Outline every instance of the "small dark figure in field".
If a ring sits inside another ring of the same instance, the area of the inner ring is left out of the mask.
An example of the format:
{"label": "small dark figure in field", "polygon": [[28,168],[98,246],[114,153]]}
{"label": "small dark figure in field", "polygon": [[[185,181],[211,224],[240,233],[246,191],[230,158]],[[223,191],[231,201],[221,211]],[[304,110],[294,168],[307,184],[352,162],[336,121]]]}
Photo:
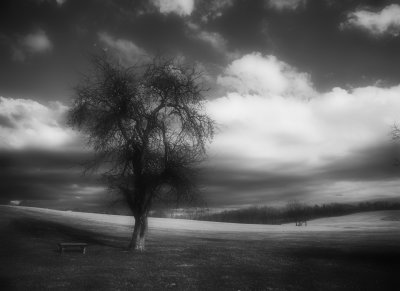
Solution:
{"label": "small dark figure in field", "polygon": [[296,226],[302,226],[304,223],[304,226],[307,226],[307,220],[305,219],[301,220],[297,220],[296,222]]}

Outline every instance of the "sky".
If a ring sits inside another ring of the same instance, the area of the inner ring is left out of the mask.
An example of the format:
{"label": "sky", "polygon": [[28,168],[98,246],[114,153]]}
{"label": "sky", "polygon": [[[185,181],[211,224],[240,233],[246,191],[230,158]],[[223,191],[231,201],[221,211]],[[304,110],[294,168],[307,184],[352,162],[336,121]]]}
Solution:
{"label": "sky", "polygon": [[105,52],[127,66],[160,53],[167,52],[201,68],[205,75],[204,82],[211,89],[205,93],[207,113],[217,122],[217,134],[208,148],[208,159],[201,167],[199,180],[204,198],[210,207],[242,207],[252,205],[279,205],[295,200],[307,203],[353,202],[378,199],[399,199],[400,168],[395,165],[399,149],[390,136],[392,126],[400,122],[400,1],[306,0],[222,0],[218,1],[188,0],[109,1],[49,0],[2,0],[0,4],[0,203],[20,203],[45,207],[90,209],[110,200],[111,195],[97,174],[82,175],[82,164],[91,157],[91,150],[86,144],[83,136],[66,125],[65,116],[74,96],[74,87],[90,69],[89,55]]}

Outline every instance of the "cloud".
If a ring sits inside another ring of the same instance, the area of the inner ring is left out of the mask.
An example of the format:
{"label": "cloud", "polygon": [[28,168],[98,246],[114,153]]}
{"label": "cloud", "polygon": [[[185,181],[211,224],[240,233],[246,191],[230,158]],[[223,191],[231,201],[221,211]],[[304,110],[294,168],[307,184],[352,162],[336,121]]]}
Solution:
{"label": "cloud", "polygon": [[173,13],[177,14],[181,16],[186,16],[191,15],[192,12],[194,8],[194,0],[167,0],[169,1],[161,0],[151,0],[152,4],[156,6],[159,10],[161,13],[166,14]]}
{"label": "cloud", "polygon": [[123,39],[116,38],[104,32],[98,34],[99,40],[106,46],[105,50],[109,50],[116,57],[117,57],[120,62],[126,65],[132,65],[142,60],[147,58],[148,56],[145,50],[139,47],[131,41]]}
{"label": "cloud", "polygon": [[42,208],[44,201],[56,201],[52,206],[68,208],[72,206],[82,206],[90,200],[97,199],[97,205],[100,205],[102,198],[105,202],[106,195],[105,186],[99,182],[99,175],[82,175],[82,163],[92,157],[89,152],[65,150],[61,151],[54,149],[0,149],[0,202],[5,203],[12,200],[20,200],[22,204],[36,205],[34,201],[40,201]]}
{"label": "cloud", "polygon": [[[212,166],[206,168],[202,173],[201,182],[204,186],[204,195],[210,205],[221,206],[242,207],[248,205],[281,205],[292,200],[298,200],[308,204],[334,202],[346,203],[377,199],[391,199],[397,197],[397,190],[400,185],[399,179],[400,169],[394,166],[391,160],[392,156],[386,152],[390,147],[366,148],[357,152],[355,156],[350,159],[338,160],[326,166],[313,168],[311,172],[309,168],[303,169],[294,163],[281,167],[272,167],[267,163],[262,164],[255,160],[251,160],[256,166],[251,167],[243,160],[232,161],[235,157],[214,159]],[[296,171],[291,171],[291,166],[297,167]],[[244,167],[238,166],[240,162]]]}
{"label": "cloud", "polygon": [[223,75],[218,78],[219,84],[239,93],[244,94],[256,94],[265,96],[278,95],[286,96],[288,95],[307,98],[313,96],[314,91],[308,74],[299,72],[293,67],[279,60],[274,56],[270,55],[265,57],[258,53],[252,53],[234,61],[228,66]]}
{"label": "cloud", "polygon": [[35,32],[27,35],[23,37],[20,41],[22,45],[28,52],[33,53],[43,53],[52,50],[53,46],[51,42],[44,31],[43,30],[39,30]]}
{"label": "cloud", "polygon": [[[231,180],[223,184],[210,185],[208,193],[236,193],[238,198],[244,195],[243,200],[276,201],[291,198],[324,201],[339,199],[336,195],[341,191],[349,198],[370,199],[374,194],[378,195],[385,179],[396,181],[397,177],[391,171],[395,155],[388,155],[389,130],[399,117],[400,107],[400,85],[385,88],[374,86],[359,87],[348,90],[341,88],[334,88],[326,92],[316,92],[307,74],[299,72],[289,65],[274,57],[253,53],[232,62],[218,81],[222,85],[227,87],[228,93],[224,96],[208,102],[207,109],[209,113],[217,122],[219,131],[210,147],[210,163],[214,178],[225,177]],[[246,189],[236,186],[236,181],[252,181],[253,186]],[[355,187],[373,179],[379,187]],[[236,171],[237,175],[224,175],[226,171]],[[397,187],[399,183],[393,182],[391,187]],[[274,186],[279,181],[285,181]],[[387,193],[393,193],[393,188]]]}
{"label": "cloud", "polygon": [[210,44],[215,50],[224,52],[226,49],[226,41],[219,33],[213,32],[201,31],[197,36],[197,38],[205,42]]}
{"label": "cloud", "polygon": [[382,180],[398,180],[400,169],[396,164],[400,153],[400,145],[389,141],[386,143],[382,142],[379,144],[372,146],[366,146],[362,145],[349,151],[347,155],[343,157],[326,161],[325,165],[318,169],[320,176],[326,179],[353,181],[368,181],[370,182]]}
{"label": "cloud", "polygon": [[[297,98],[289,98],[277,95],[272,96],[266,95],[242,93],[249,89],[248,85],[240,92],[232,92],[209,103],[209,112],[222,128],[222,132],[216,136],[213,146],[216,152],[224,152],[250,159],[262,159],[279,163],[290,163],[295,161],[307,165],[319,165],[324,162],[327,157],[341,157],[360,146],[372,145],[376,142],[387,140],[390,127],[398,118],[400,110],[400,86],[385,88],[370,87],[358,88],[349,91],[339,88],[335,88],[331,91],[315,97],[308,101]],[[255,87],[254,92],[260,89]]]}
{"label": "cloud", "polygon": [[234,6],[233,5],[235,1],[233,0],[198,0],[196,3],[196,9],[199,10],[201,17],[201,21],[206,22],[210,21],[222,16],[225,9],[230,8],[228,7]]}
{"label": "cloud", "polygon": [[199,25],[192,22],[187,22],[187,34],[189,38],[195,39],[205,43],[209,45],[216,51],[225,54],[229,55],[228,51],[227,50],[227,42],[224,37],[220,34],[216,32],[213,32],[202,30]]}
{"label": "cloud", "polygon": [[398,36],[400,32],[400,5],[396,4],[392,4],[387,6],[380,11],[375,12],[363,9],[348,13],[346,22],[341,25],[342,28],[349,27],[355,27],[360,28],[366,30],[375,35],[380,35],[389,34],[394,36]]}
{"label": "cloud", "polygon": [[[13,200],[22,200],[21,205],[31,205],[44,206],[43,201],[55,201],[52,207],[78,207],[94,201],[88,196],[96,196],[96,205],[100,205],[106,192],[104,186],[98,181],[99,175],[82,175],[82,165],[92,158],[92,152],[84,147],[84,143],[78,133],[66,127],[64,119],[67,107],[60,103],[56,102],[45,105],[29,99],[17,99],[0,97],[0,203],[7,203]],[[31,204],[35,201],[41,201],[42,204]]]}
{"label": "cloud", "polygon": [[47,53],[52,51],[53,47],[52,43],[48,37],[45,31],[39,29],[34,32],[18,38],[16,40],[12,38],[6,37],[2,38],[10,45],[12,52],[12,56],[13,60],[20,61],[25,61],[27,57],[34,55]]}
{"label": "cloud", "polygon": [[302,5],[305,5],[306,1],[307,0],[266,0],[266,2],[268,6],[277,10],[294,10],[298,8]]}
{"label": "cloud", "polygon": [[41,104],[35,101],[27,99],[17,99],[0,97],[0,149],[14,149],[37,148],[45,148],[50,149],[59,148],[73,143],[77,137],[75,133],[71,130],[65,127],[63,120],[67,107],[58,102],[52,103],[47,106]]}
{"label": "cloud", "polygon": [[[277,204],[296,199],[309,203],[346,202],[368,199],[396,197],[399,185],[397,168],[392,166],[398,150],[389,141],[389,131],[392,124],[397,121],[400,110],[400,85],[388,87],[369,86],[350,89],[334,88],[326,92],[319,92],[314,88],[309,75],[280,60],[275,56],[252,53],[232,61],[218,79],[218,83],[226,89],[228,93],[207,103],[207,111],[218,123],[218,131],[208,151],[210,157],[201,176],[204,192],[210,204],[220,206],[270,203]],[[13,200],[69,200],[68,205],[99,204],[106,190],[93,176],[82,177],[79,164],[90,157],[90,153],[72,146],[76,142],[77,134],[64,127],[63,117],[67,108],[60,103],[42,104],[32,100],[0,97],[0,200],[8,201]]]}

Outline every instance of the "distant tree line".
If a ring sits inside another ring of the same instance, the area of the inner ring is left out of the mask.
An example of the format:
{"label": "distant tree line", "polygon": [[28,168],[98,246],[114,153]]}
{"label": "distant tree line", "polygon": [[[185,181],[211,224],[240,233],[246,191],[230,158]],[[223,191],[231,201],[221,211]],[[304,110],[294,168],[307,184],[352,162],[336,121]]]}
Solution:
{"label": "distant tree line", "polygon": [[[206,211],[200,211],[192,212],[187,215],[180,215],[175,218],[182,218],[198,220],[224,222],[240,223],[259,224],[278,224],[310,220],[319,218],[328,217],[339,216],[361,212],[385,210],[400,210],[400,202],[383,201],[363,202],[355,204],[332,203],[319,205],[308,205],[294,201],[290,201],[285,207],[272,207],[268,206],[256,207],[252,207],[234,210],[228,210],[217,213],[210,213]],[[160,217],[160,212],[154,215]]]}

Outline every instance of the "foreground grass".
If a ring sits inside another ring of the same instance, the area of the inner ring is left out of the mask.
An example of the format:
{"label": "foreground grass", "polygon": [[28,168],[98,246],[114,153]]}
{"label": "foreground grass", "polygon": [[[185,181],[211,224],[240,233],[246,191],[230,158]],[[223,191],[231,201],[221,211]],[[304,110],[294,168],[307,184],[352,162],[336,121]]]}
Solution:
{"label": "foreground grass", "polygon": [[[42,290],[46,289],[69,290],[161,290],[165,289],[186,290],[395,290],[400,284],[400,234],[392,229],[388,231],[383,228],[379,231],[318,231],[312,232],[266,233],[257,236],[221,235],[217,233],[171,232],[152,229],[147,240],[147,251],[143,253],[130,253],[125,250],[129,237],[130,230],[128,226],[114,226],[105,222],[84,221],[77,218],[62,223],[54,217],[34,216],[26,212],[4,207],[0,215],[1,238],[0,245],[0,290]],[[86,255],[72,252],[60,256],[56,251],[56,244],[61,241],[87,241],[90,245]]]}

